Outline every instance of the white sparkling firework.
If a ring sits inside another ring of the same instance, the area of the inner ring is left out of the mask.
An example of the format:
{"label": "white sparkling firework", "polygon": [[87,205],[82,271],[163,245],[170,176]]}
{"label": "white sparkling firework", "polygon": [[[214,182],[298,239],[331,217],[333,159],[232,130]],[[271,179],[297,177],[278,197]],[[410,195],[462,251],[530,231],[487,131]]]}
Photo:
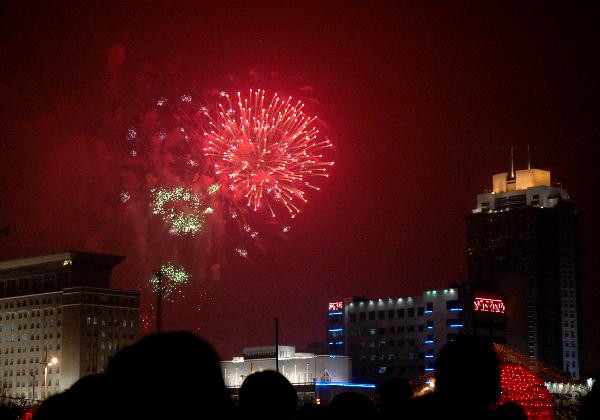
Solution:
{"label": "white sparkling firework", "polygon": [[248,256],[248,253],[246,249],[240,247],[236,247],[235,250],[238,254],[240,257],[245,258]]}
{"label": "white sparkling firework", "polygon": [[191,96],[187,94],[182,94],[180,98],[180,102],[185,103],[191,103],[192,99],[192,97]]}
{"label": "white sparkling firework", "polygon": [[135,140],[137,137],[137,131],[135,127],[131,127],[127,129],[126,135],[126,139],[129,140]]}
{"label": "white sparkling firework", "polygon": [[129,153],[131,157],[132,156],[133,157],[137,156],[138,153],[136,149],[131,149]]}
{"label": "white sparkling firework", "polygon": [[167,101],[167,98],[163,97],[161,97],[157,100],[156,105],[159,107],[161,107],[165,105]]}
{"label": "white sparkling firework", "polygon": [[120,201],[123,203],[125,203],[130,200],[131,197],[129,192],[125,191],[121,191],[120,196]]}

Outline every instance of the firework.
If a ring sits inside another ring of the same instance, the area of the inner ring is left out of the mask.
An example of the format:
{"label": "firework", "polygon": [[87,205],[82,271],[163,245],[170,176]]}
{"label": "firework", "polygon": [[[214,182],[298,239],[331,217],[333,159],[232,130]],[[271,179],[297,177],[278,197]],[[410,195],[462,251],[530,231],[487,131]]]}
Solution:
{"label": "firework", "polygon": [[189,281],[190,276],[184,268],[175,266],[170,262],[161,266],[159,273],[151,277],[150,282],[154,292],[158,291],[159,283],[162,287],[163,298],[167,298],[180,291],[179,287]]}
{"label": "firework", "polygon": [[236,247],[235,250],[238,254],[240,257],[245,258],[248,256],[248,251],[245,249],[241,247]]}
{"label": "firework", "polygon": [[291,97],[283,99],[276,95],[266,102],[264,90],[251,91],[248,98],[243,98],[239,92],[233,104],[228,94],[222,91],[218,95],[227,101],[218,105],[216,118],[211,117],[207,111],[203,114],[208,118],[210,128],[204,132],[206,138],[205,155],[210,159],[216,173],[224,178],[228,188],[235,197],[240,197],[246,205],[256,211],[263,205],[267,207],[271,215],[275,217],[275,208],[283,206],[292,217],[300,211],[298,205],[307,201],[305,196],[305,188],[320,189],[311,182],[316,177],[327,177],[326,169],[334,163],[325,161],[321,153],[324,149],[332,146],[329,140],[321,140],[315,125],[316,117],[309,117],[303,113],[303,104],[299,101],[294,103]]}
{"label": "firework", "polygon": [[[170,225],[170,232],[178,235],[195,234],[203,228],[204,224],[204,214],[210,214],[213,210],[209,208],[202,211],[202,203],[199,197],[190,190],[182,187],[178,187],[174,189],[168,189],[160,188],[151,190],[152,198],[151,203],[153,214],[161,215],[164,221]],[[178,210],[173,205],[177,203],[181,204]]]}
{"label": "firework", "polygon": [[120,196],[120,201],[123,203],[125,203],[130,200],[131,196],[129,192],[125,191],[121,191]]}

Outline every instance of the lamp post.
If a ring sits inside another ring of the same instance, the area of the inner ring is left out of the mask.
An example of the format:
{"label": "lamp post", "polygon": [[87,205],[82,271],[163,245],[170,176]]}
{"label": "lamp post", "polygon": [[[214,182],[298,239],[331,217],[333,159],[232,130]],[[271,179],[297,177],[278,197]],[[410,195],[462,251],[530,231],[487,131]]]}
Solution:
{"label": "lamp post", "polygon": [[47,385],[47,381],[48,367],[54,366],[58,363],[58,359],[55,357],[53,357],[50,362],[46,362],[44,366],[44,399],[47,399],[48,395]]}
{"label": "lamp post", "polygon": [[31,385],[32,391],[32,397],[31,399],[33,405],[35,398],[35,381],[36,375],[35,370],[32,369],[30,375],[32,378],[32,387]]}

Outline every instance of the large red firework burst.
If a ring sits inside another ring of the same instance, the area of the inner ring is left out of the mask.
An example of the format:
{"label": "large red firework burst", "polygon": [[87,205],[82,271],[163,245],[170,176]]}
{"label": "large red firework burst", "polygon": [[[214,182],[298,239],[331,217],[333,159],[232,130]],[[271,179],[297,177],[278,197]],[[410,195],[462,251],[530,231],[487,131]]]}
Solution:
{"label": "large red firework burst", "polygon": [[235,101],[225,92],[219,93],[223,100],[217,107],[217,114],[214,118],[208,111],[204,112],[209,121],[209,129],[203,133],[206,137],[204,153],[211,160],[217,175],[221,176],[221,183],[229,189],[233,196],[243,200],[244,204],[256,211],[265,205],[274,218],[277,206],[284,207],[293,218],[300,210],[298,205],[307,201],[304,195],[307,188],[320,189],[310,181],[316,177],[327,177],[327,169],[333,162],[323,160],[322,150],[332,146],[329,140],[320,138],[319,131],[315,126],[316,117],[309,117],[302,112],[304,105],[300,101],[294,102],[292,98],[282,99],[276,94],[269,100],[265,101],[265,90],[250,91],[248,97],[244,98],[238,91]]}

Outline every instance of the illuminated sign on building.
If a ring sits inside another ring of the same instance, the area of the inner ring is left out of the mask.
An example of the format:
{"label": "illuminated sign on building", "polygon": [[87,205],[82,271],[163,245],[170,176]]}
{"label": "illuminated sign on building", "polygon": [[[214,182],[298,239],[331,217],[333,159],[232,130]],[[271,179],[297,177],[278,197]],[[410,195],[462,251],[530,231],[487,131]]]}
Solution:
{"label": "illuminated sign on building", "polygon": [[477,311],[499,313],[505,313],[505,306],[502,300],[498,299],[494,299],[486,298],[476,297],[474,301],[474,310]]}
{"label": "illuminated sign on building", "polygon": [[343,310],[343,302],[339,301],[341,302],[333,302],[329,303],[329,311],[334,311]]}

